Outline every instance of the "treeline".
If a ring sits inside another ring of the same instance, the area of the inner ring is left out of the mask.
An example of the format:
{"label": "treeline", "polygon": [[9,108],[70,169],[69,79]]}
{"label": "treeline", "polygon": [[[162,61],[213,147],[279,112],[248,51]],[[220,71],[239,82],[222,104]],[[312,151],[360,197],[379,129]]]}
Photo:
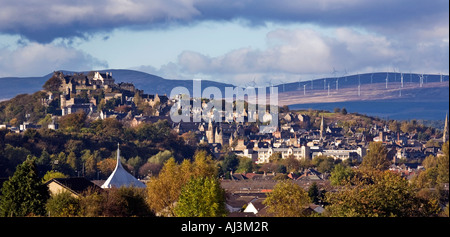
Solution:
{"label": "treeline", "polygon": [[70,192],[63,192],[51,195],[44,180],[38,175],[36,158],[28,158],[18,166],[12,177],[5,181],[0,191],[0,216],[7,217],[40,216],[65,217],[81,216],[86,217],[111,216],[116,217],[145,216],[177,216],[181,217],[226,216],[227,212],[225,205],[225,190],[220,187],[220,183],[217,177],[217,167],[207,151],[197,151],[192,161],[187,158],[178,164],[173,157],[167,160],[158,177],[151,179],[147,184],[147,188],[124,187],[107,189],[90,189],[75,198]]}
{"label": "treeline", "polygon": [[35,157],[39,172],[42,177],[48,170],[55,170],[70,176],[82,176],[92,179],[105,179],[114,168],[117,144],[120,143],[121,154],[124,159],[125,166],[134,176],[146,175],[146,172],[139,174],[139,169],[147,163],[148,159],[162,151],[170,151],[172,156],[178,161],[186,159],[192,159],[194,153],[197,148],[186,143],[183,138],[174,132],[168,122],[164,120],[151,124],[147,123],[134,127],[127,127],[117,120],[112,118],[92,121],[88,120],[84,113],[76,113],[59,118],[60,129],[52,130],[44,128],[40,129],[28,129],[22,133],[13,133],[6,130],[0,130],[0,177],[8,177],[13,174],[17,165],[22,163],[29,157]]}

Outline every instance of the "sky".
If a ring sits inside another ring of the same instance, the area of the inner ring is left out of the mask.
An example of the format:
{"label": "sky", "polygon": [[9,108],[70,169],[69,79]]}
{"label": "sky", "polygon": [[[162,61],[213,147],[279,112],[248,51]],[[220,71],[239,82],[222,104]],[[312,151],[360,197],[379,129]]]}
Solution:
{"label": "sky", "polygon": [[375,1],[361,0],[125,0],[19,0],[0,0],[0,77],[13,77],[42,76],[57,70],[84,71],[110,69],[133,69],[157,75],[169,79],[189,79],[198,78],[223,82],[244,86],[253,81],[260,85],[307,80],[314,78],[383,71],[449,74],[449,2],[445,0],[379,0]]}

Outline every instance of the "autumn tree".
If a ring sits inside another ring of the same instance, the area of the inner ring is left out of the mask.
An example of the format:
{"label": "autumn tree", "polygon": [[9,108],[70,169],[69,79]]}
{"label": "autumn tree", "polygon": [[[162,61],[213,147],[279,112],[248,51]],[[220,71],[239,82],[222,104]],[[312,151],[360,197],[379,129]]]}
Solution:
{"label": "autumn tree", "polygon": [[438,156],[437,165],[438,169],[437,170],[438,174],[437,181],[439,183],[449,183],[449,143],[447,140],[447,142],[443,144],[442,148],[443,154],[442,156]]}
{"label": "autumn tree", "polygon": [[46,91],[53,92],[59,92],[60,86],[62,82],[61,81],[59,77],[55,74],[53,76],[44,83],[43,87]]}
{"label": "autumn tree", "polygon": [[[182,186],[187,182],[181,174],[181,169],[180,165],[177,165],[174,158],[170,158],[164,165],[157,178],[151,179],[147,184],[147,189],[148,203],[151,209],[156,213],[163,216],[175,216],[175,204],[179,197]],[[190,167],[185,167],[191,165],[189,161],[186,160],[182,165],[184,169],[190,170]]]}
{"label": "autumn tree", "polygon": [[78,111],[78,112],[66,115],[60,118],[58,122],[61,129],[71,132],[80,131],[80,130],[85,124],[87,116],[85,112],[83,111]]}
{"label": "autumn tree", "polygon": [[45,207],[49,194],[47,187],[41,182],[41,178],[38,176],[35,161],[29,157],[28,159],[18,166],[12,177],[8,181],[4,182],[1,192],[0,201],[0,216],[9,217],[9,216],[13,217],[33,215],[45,215],[46,212]]}
{"label": "autumn tree", "polygon": [[269,215],[273,215],[277,217],[301,217],[305,215],[303,211],[308,203],[310,202],[310,198],[307,192],[298,185],[291,181],[287,180],[283,181],[279,181],[275,186],[272,192],[268,193],[267,198],[263,202],[263,204],[267,205],[267,212]]}
{"label": "autumn tree", "polygon": [[199,150],[195,155],[193,163],[186,159],[180,164],[177,164],[174,158],[170,158],[164,165],[157,178],[151,179],[147,184],[148,203],[151,209],[156,213],[163,216],[175,216],[175,204],[178,200],[183,186],[192,178],[211,177],[217,177],[218,170],[210,155],[209,156],[206,151]]}
{"label": "autumn tree", "polygon": [[368,149],[368,153],[363,158],[363,160],[361,164],[361,168],[367,169],[382,170],[380,171],[386,170],[388,169],[391,163],[388,159],[387,154],[388,152],[384,145],[380,142],[371,142],[369,145]]}

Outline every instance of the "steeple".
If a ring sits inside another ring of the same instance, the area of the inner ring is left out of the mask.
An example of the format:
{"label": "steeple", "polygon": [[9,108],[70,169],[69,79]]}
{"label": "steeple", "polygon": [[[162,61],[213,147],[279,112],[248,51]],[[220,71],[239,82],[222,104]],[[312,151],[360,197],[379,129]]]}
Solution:
{"label": "steeple", "polygon": [[324,137],[324,131],[325,133],[324,124],[324,120],[323,115],[322,113],[320,128],[320,138],[323,139]]}
{"label": "steeple", "polygon": [[121,163],[120,158],[120,147],[119,143],[118,143],[116,167],[109,177],[101,187],[102,188],[110,188],[114,187],[118,188],[122,186],[126,186],[128,187],[132,186],[142,188],[146,188],[145,184],[138,180],[124,169]]}
{"label": "steeple", "polygon": [[444,143],[448,141],[449,139],[449,131],[448,122],[449,122],[448,118],[448,114],[446,113],[445,123],[444,127],[443,136],[443,141]]}

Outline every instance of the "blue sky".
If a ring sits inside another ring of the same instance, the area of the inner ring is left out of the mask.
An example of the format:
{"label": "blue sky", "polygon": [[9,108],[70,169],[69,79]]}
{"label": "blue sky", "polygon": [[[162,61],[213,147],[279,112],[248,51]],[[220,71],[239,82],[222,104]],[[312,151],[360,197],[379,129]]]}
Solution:
{"label": "blue sky", "polygon": [[300,1],[276,0],[99,0],[95,1],[45,0],[40,1],[26,0],[0,0],[0,77],[11,76],[43,76],[55,70],[66,70],[81,71],[107,69],[131,69],[143,71],[167,78],[187,79],[201,78],[243,85],[253,80],[260,84],[277,83],[304,80],[322,76],[330,76],[334,67],[337,75],[381,71],[394,71],[449,74],[449,3],[445,0],[426,1],[422,0],[371,1],[363,0],[306,0]]}

